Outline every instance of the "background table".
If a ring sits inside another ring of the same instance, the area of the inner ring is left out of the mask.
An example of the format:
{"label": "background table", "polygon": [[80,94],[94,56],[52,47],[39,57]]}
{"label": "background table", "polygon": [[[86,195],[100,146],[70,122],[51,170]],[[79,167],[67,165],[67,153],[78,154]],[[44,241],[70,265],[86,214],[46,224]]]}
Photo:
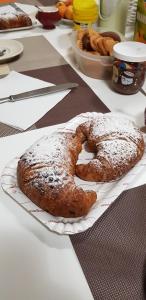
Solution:
{"label": "background table", "polygon": [[[14,300],[41,300],[69,300],[88,300],[99,299],[137,300],[145,298],[144,287],[145,271],[144,267],[146,243],[145,230],[146,194],[144,185],[122,195],[91,230],[74,237],[60,236],[47,230],[17,205],[10,197],[0,190],[0,235],[1,239],[0,256],[0,297],[4,300],[16,299]],[[109,89],[106,82],[90,78],[80,72],[72,60],[70,40],[70,28],[63,26],[57,26],[56,30],[46,31],[39,27],[31,30],[14,32],[0,35],[3,39],[10,38],[21,39],[25,50],[19,61],[14,61],[9,64],[10,69],[19,71],[31,76],[55,83],[64,82],[68,80],[79,82],[79,89],[71,93],[32,127],[29,131],[20,134],[5,127],[5,135],[18,134],[7,137],[0,138],[1,159],[0,164],[0,173],[8,161],[25,150],[32,143],[49,129],[41,127],[65,122],[78,113],[85,111],[98,111],[107,112],[108,110],[125,112],[136,120],[139,124],[143,124],[143,113],[145,106],[145,97],[140,93],[135,96],[125,97],[116,94]],[[137,181],[138,186],[144,182],[145,173]],[[43,0],[30,2],[34,5],[39,3],[47,4]],[[36,11],[36,7],[31,6],[29,11]],[[97,278],[92,277],[91,273],[97,273]],[[36,45],[38,45],[38,51],[33,50]],[[89,247],[84,247],[86,241]],[[42,57],[39,50],[44,53]],[[79,251],[83,253],[82,258]],[[25,6],[28,12],[29,7]],[[28,62],[31,57],[31,64]],[[94,238],[96,235],[96,243]]]}

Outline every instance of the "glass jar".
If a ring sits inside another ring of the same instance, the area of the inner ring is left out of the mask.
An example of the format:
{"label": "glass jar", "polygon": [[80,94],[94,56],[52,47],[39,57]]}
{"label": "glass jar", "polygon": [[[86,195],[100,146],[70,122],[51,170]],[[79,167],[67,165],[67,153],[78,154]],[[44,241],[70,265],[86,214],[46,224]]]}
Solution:
{"label": "glass jar", "polygon": [[128,94],[128,95],[137,93],[141,88],[144,82],[145,78],[145,68],[144,61],[146,61],[146,45],[142,43],[131,41],[126,41],[128,42],[124,42],[118,43],[114,46],[113,51],[114,60],[113,65],[112,86],[115,91],[122,94]]}

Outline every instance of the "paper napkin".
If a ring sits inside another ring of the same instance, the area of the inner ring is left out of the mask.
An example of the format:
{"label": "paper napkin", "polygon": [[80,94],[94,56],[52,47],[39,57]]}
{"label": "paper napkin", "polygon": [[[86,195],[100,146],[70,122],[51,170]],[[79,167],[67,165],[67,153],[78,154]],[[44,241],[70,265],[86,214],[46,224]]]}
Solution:
{"label": "paper napkin", "polygon": [[[25,130],[35,123],[37,121],[59,102],[68,94],[70,90],[59,92],[37,97],[27,99],[11,103],[9,102],[0,104],[0,122],[4,123],[20,130]],[[36,89],[53,85],[53,84],[36,79],[16,72],[15,71],[11,71],[8,76],[0,79],[0,98],[6,97],[12,95]]]}

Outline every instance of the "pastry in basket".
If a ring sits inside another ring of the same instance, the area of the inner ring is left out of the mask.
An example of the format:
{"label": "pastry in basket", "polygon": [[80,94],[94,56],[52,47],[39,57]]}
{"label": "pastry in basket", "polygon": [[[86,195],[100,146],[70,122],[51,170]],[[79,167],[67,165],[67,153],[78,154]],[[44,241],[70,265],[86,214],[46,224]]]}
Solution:
{"label": "pastry in basket", "polygon": [[[18,184],[20,188],[33,202],[44,210],[55,216],[72,217],[78,217],[86,215],[96,200],[96,193],[93,191],[85,191],[76,185],[74,178],[75,174],[83,180],[102,182],[106,182],[117,179],[127,173],[142,157],[144,150],[144,143],[142,134],[136,126],[129,120],[116,114],[86,113],[81,121],[80,115],[76,117],[76,129],[66,129],[66,131],[59,131],[50,136],[49,135],[44,137],[29,148],[20,158],[17,169]],[[78,156],[82,149],[82,144],[86,141],[89,148],[94,154],[94,158],[86,164],[77,164]]]}

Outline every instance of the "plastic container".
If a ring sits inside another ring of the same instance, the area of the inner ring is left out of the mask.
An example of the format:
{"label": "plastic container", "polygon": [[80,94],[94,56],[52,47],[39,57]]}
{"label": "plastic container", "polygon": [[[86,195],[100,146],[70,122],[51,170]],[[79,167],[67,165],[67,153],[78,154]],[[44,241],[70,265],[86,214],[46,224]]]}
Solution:
{"label": "plastic container", "polygon": [[112,86],[115,91],[121,94],[126,94],[128,95],[137,93],[141,88],[144,82],[145,78],[145,66],[144,61],[146,61],[146,44],[145,44],[138,42],[130,41],[125,42],[117,43],[113,48],[113,54],[114,58],[113,67]]}
{"label": "plastic container", "polygon": [[90,27],[97,22],[98,16],[98,6],[95,0],[74,0],[73,3],[73,13],[74,27],[75,29],[86,28]]}
{"label": "plastic container", "polygon": [[[91,54],[78,48],[77,43],[77,32],[73,31],[71,35],[71,41],[74,54],[77,65],[81,72],[90,77],[97,79],[111,79],[112,77],[113,56],[99,56]],[[104,30],[105,35],[107,36],[109,35],[115,37],[120,40],[119,41],[123,38],[122,37],[119,33],[111,32],[107,32]],[[101,27],[98,31],[103,33]]]}

